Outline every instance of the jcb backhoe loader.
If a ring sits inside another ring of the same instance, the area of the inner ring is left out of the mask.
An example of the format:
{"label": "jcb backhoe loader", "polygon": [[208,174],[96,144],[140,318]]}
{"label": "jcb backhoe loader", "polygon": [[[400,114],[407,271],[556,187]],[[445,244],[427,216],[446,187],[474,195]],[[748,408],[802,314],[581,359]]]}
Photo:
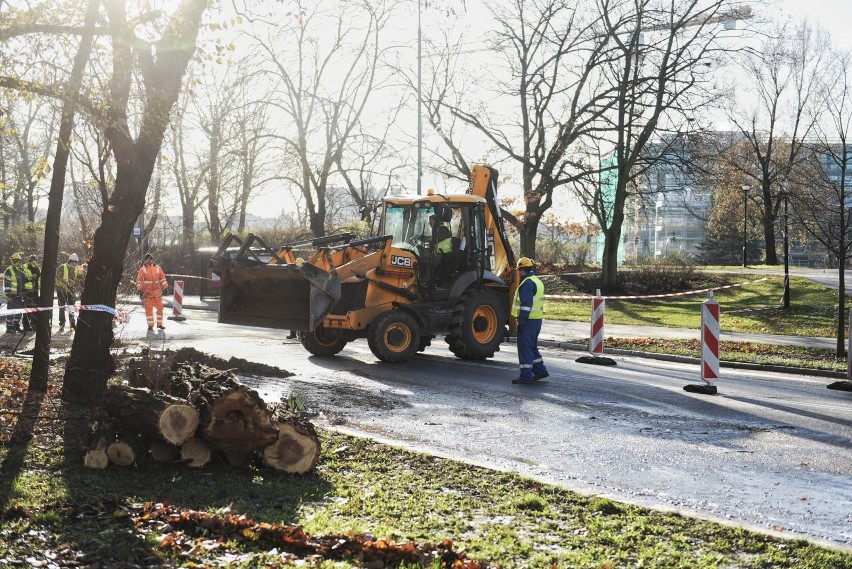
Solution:
{"label": "jcb backhoe loader", "polygon": [[[451,351],[461,359],[485,359],[497,352],[506,332],[511,297],[519,283],[513,253],[508,241],[496,193],[497,171],[487,166],[474,166],[466,194],[384,198],[379,236],[358,240],[339,235],[282,247],[276,251],[251,234],[235,253],[229,247],[235,238],[227,238],[211,262],[221,279],[219,322],[296,330],[304,347],[313,355],[328,356],[339,353],[349,341],[365,337],[377,359],[389,362],[404,361],[427,347],[436,336],[443,335]],[[298,249],[317,248],[303,263],[295,256]]]}

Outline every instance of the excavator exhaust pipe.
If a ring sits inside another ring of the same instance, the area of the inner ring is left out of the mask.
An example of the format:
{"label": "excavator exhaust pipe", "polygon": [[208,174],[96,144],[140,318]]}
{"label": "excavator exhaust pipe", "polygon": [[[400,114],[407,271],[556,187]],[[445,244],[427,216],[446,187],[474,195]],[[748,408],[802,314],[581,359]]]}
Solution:
{"label": "excavator exhaust pipe", "polygon": [[341,283],[335,275],[307,263],[300,266],[292,265],[261,264],[257,266],[221,269],[221,291],[219,317],[221,323],[303,331],[313,331],[335,306],[341,295]]}

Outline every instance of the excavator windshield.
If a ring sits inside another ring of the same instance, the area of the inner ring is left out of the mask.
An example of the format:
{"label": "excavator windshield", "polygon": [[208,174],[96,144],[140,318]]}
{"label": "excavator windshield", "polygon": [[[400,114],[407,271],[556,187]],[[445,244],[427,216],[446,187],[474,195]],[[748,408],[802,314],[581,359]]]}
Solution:
{"label": "excavator windshield", "polygon": [[424,239],[428,241],[432,234],[432,226],[429,220],[434,218],[435,209],[428,203],[420,203],[416,204],[386,204],[383,234],[393,236],[393,246],[398,247],[406,245],[416,245]]}

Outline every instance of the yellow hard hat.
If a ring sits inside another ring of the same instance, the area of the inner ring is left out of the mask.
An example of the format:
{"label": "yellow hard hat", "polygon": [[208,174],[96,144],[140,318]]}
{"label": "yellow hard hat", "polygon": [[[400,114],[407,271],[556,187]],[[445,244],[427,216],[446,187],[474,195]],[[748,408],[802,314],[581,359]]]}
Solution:
{"label": "yellow hard hat", "polygon": [[526,268],[535,268],[535,262],[531,259],[527,257],[521,257],[517,262],[517,269]]}
{"label": "yellow hard hat", "polygon": [[20,260],[22,259],[22,255],[21,254],[16,252],[11,256],[11,260]]}

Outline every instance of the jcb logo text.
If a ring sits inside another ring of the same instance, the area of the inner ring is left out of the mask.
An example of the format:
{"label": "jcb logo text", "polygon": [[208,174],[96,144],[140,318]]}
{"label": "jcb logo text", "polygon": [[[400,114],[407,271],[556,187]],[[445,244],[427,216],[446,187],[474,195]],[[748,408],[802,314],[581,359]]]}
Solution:
{"label": "jcb logo text", "polygon": [[391,256],[391,265],[403,267],[412,267],[412,259],[408,257],[400,256]]}

